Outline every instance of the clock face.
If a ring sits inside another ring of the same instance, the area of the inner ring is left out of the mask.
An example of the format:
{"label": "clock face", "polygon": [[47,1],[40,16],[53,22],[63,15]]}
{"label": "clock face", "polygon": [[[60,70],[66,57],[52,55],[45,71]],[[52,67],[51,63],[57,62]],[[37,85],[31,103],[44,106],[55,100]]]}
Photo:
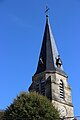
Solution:
{"label": "clock face", "polygon": [[59,108],[59,109],[61,116],[66,116],[66,108],[63,106]]}

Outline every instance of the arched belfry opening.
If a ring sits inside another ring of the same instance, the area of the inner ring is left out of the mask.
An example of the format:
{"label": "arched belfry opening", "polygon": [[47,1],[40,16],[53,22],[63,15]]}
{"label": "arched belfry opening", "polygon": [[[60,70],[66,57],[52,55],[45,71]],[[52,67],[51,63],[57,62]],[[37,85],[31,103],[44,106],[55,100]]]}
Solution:
{"label": "arched belfry opening", "polygon": [[60,98],[64,100],[64,84],[61,78],[60,81],[60,87],[59,85],[60,89]]}

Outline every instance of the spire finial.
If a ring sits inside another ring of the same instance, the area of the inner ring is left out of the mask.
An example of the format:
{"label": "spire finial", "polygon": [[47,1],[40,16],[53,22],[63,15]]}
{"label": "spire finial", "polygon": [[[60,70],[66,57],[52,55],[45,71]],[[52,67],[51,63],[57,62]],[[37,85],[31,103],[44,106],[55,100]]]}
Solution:
{"label": "spire finial", "polygon": [[46,5],[46,11],[45,9],[46,17],[48,17],[48,13],[49,9],[48,5]]}

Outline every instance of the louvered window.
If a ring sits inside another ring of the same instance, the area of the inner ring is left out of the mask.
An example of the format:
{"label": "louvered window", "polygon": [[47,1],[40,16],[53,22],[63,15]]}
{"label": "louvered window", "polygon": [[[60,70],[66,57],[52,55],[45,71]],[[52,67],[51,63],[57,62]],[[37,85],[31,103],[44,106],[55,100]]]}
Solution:
{"label": "louvered window", "polygon": [[37,83],[36,86],[36,92],[39,92],[39,83]]}
{"label": "louvered window", "polygon": [[45,95],[45,81],[43,79],[41,82],[41,94],[44,95]]}
{"label": "louvered window", "polygon": [[60,80],[60,98],[64,99],[64,85],[62,80]]}

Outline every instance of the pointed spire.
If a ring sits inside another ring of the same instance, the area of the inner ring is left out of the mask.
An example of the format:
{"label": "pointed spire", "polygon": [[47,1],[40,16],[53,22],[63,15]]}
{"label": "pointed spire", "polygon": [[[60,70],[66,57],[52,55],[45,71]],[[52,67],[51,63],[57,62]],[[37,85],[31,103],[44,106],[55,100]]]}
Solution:
{"label": "pointed spire", "polygon": [[62,73],[62,74],[66,74],[63,72],[62,62],[58,53],[58,52],[55,42],[51,29],[48,16],[48,13],[47,13],[49,9],[50,8],[46,7],[46,12],[45,10],[46,16],[46,23],[44,35],[42,45],[39,59],[37,69],[36,74],[40,73],[44,71],[56,71],[56,70]]}

